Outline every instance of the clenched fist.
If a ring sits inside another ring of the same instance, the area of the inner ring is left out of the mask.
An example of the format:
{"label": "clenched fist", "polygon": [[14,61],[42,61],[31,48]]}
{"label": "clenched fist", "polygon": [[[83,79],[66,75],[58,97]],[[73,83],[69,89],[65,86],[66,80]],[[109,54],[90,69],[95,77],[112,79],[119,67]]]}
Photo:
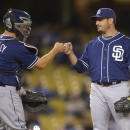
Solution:
{"label": "clenched fist", "polygon": [[65,43],[64,46],[64,53],[68,55],[69,55],[73,52],[73,48],[71,42],[67,43]]}
{"label": "clenched fist", "polygon": [[54,47],[58,53],[63,52],[63,43],[56,42]]}

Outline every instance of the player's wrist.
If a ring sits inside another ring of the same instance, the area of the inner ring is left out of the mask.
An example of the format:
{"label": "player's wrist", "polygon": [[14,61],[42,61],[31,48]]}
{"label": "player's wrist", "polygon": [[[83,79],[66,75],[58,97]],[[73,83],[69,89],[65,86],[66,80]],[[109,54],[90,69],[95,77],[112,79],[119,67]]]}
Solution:
{"label": "player's wrist", "polygon": [[26,94],[26,90],[22,87],[21,88],[18,92],[19,96],[21,97],[21,96]]}
{"label": "player's wrist", "polygon": [[70,57],[74,55],[73,51],[66,54],[66,55]]}
{"label": "player's wrist", "polygon": [[55,54],[59,53],[58,47],[54,46],[53,51]]}

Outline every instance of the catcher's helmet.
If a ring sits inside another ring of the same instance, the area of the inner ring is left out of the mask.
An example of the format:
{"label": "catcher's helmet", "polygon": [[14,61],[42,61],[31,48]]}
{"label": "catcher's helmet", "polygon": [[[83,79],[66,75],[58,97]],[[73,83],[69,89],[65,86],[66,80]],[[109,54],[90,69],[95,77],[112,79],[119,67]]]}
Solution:
{"label": "catcher's helmet", "polygon": [[25,42],[30,33],[31,29],[31,27],[30,27],[32,23],[32,21],[30,15],[26,12],[21,10],[13,9],[9,9],[7,13],[4,15],[3,19],[3,23],[5,30],[10,31],[8,32],[12,32],[16,34],[20,41],[24,41]]}

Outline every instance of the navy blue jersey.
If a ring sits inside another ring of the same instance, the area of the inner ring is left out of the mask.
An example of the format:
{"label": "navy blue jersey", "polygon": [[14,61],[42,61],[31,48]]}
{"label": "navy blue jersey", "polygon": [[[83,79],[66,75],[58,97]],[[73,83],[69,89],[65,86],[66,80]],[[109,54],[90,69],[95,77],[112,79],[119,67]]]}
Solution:
{"label": "navy blue jersey", "polygon": [[81,57],[76,64],[76,65],[73,66],[77,71],[81,73],[86,71],[89,67],[91,74],[92,82],[111,82],[120,80],[122,81],[126,81],[130,79],[130,71],[129,73],[130,65],[130,38],[124,35],[119,32],[114,36],[109,39],[106,39],[102,36],[100,36],[92,40],[87,44],[86,48]]}
{"label": "navy blue jersey", "polygon": [[37,48],[31,45],[27,44],[26,43],[15,40],[10,36],[0,35],[0,71],[1,71],[7,74],[11,74],[8,76],[0,73],[0,85],[12,85],[18,87],[20,87],[20,83],[22,74],[22,71],[24,66],[28,69],[30,69],[35,65],[38,60],[38,56],[37,55],[38,51]]}

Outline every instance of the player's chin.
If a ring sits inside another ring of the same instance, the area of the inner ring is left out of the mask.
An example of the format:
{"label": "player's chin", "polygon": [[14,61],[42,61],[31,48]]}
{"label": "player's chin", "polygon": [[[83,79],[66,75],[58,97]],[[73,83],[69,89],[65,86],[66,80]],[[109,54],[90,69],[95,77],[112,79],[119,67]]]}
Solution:
{"label": "player's chin", "polygon": [[99,32],[101,32],[103,31],[99,28],[97,28],[98,33]]}

